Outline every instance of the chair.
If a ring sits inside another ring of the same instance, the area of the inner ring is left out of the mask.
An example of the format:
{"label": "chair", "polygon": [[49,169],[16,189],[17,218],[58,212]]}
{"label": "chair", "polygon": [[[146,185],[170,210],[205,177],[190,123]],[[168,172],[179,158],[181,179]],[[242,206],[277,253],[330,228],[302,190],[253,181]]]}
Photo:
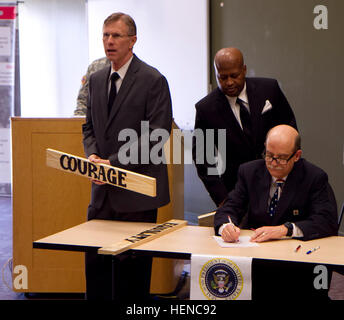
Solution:
{"label": "chair", "polygon": [[213,212],[206,213],[198,216],[198,224],[199,226],[212,227],[214,226],[214,216],[216,212],[217,211],[213,211]]}
{"label": "chair", "polygon": [[[344,213],[344,203],[343,201],[338,217],[338,227],[340,228]],[[344,275],[344,267],[342,266],[335,266],[334,269],[334,271],[342,275]]]}
{"label": "chair", "polygon": [[[214,218],[216,211],[211,211],[213,212],[206,213],[198,216],[198,224],[199,226],[214,227]],[[240,229],[248,229],[248,213],[246,213],[242,219],[239,225],[238,225]]]}
{"label": "chair", "polygon": [[341,208],[341,209],[338,216],[338,225],[340,228],[342,220],[344,212],[344,203],[343,201]]}

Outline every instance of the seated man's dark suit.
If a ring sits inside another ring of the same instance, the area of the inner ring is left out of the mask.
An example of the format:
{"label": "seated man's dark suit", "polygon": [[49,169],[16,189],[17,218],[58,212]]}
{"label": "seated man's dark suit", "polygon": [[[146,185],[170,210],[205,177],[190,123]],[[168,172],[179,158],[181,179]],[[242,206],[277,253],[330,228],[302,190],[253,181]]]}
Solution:
{"label": "seated man's dark suit", "polygon": [[[208,168],[212,166],[206,161],[204,163],[197,163],[196,158],[197,152],[201,152],[196,148],[195,139],[193,142],[193,158],[195,162],[198,174],[205,186],[211,197],[217,206],[224,200],[227,195],[234,187],[237,180],[237,173],[239,166],[243,163],[260,158],[263,151],[266,134],[272,127],[281,124],[287,124],[297,128],[294,114],[287,100],[275,79],[263,78],[246,78],[246,89],[250,111],[250,115],[252,127],[252,140],[250,141],[245,135],[238,122],[224,93],[218,87],[196,104],[196,110],[195,129],[200,129],[205,132],[206,129],[226,129],[226,168],[224,173],[220,175],[208,175]],[[263,110],[267,100],[270,102],[271,106],[267,111]],[[218,148],[217,140],[215,131],[215,147]]]}
{"label": "seated man's dark suit", "polygon": [[[294,165],[285,182],[274,216],[270,217],[268,213],[269,192],[272,179],[264,160],[257,160],[246,163],[240,166],[238,174],[238,181],[233,191],[229,193],[227,200],[223,206],[217,210],[214,220],[215,233],[217,233],[220,226],[228,222],[229,215],[235,225],[239,225],[247,211],[247,224],[244,228],[258,228],[264,226],[276,226],[292,221],[302,232],[304,236],[300,240],[308,240],[337,235],[338,230],[336,201],[326,173],[321,169],[302,158],[294,164]],[[313,289],[312,294],[321,295],[325,293],[313,288],[313,280],[315,276],[312,271],[314,267],[310,264],[290,263],[279,264],[275,261],[267,261],[264,265],[260,264],[260,276],[256,283],[260,283],[260,287],[264,287],[264,281],[277,277],[276,283],[287,285],[291,292],[285,292],[286,296],[291,294],[295,297],[303,294],[303,289],[297,286],[305,282],[305,287]],[[274,297],[274,292],[263,292]],[[280,273],[280,270],[284,270],[285,274]]]}

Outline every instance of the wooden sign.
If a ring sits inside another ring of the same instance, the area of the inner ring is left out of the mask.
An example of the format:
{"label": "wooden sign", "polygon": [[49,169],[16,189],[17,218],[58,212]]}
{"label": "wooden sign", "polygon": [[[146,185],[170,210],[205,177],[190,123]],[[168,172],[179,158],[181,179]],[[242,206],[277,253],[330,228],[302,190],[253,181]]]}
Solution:
{"label": "wooden sign", "polygon": [[98,180],[111,185],[129,190],[149,196],[154,197],[156,196],[156,180],[155,178],[140,174],[120,168],[111,166],[104,164],[100,164],[92,162],[87,159],[52,149],[46,149],[46,156],[47,154],[46,162],[47,166],[70,173]]}
{"label": "wooden sign", "polygon": [[144,243],[160,237],[171,232],[181,228],[187,225],[187,221],[183,220],[172,219],[164,223],[159,224],[148,230],[146,230],[123,240],[108,247],[104,247],[98,250],[98,254],[111,255],[116,255],[123,252],[138,246]]}

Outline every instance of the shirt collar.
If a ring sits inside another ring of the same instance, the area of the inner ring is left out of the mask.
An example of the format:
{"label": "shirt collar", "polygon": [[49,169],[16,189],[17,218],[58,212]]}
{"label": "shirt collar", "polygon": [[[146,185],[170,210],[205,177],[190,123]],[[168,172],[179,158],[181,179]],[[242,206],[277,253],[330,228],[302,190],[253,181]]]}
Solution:
{"label": "shirt collar", "polygon": [[287,176],[280,178],[282,179],[277,179],[276,177],[272,177],[272,183],[275,184],[276,184],[276,181],[279,180],[283,180],[285,183],[288,176],[287,174]]}
{"label": "shirt collar", "polygon": [[246,81],[245,81],[243,90],[240,93],[238,97],[239,98],[243,101],[248,104],[248,100],[246,88]]}
{"label": "shirt collar", "polygon": [[121,79],[123,79],[125,76],[131,62],[133,58],[133,54],[132,57],[118,70],[114,70],[112,66],[111,67],[110,78],[112,74],[112,73],[117,72]]}
{"label": "shirt collar", "polygon": [[244,86],[238,97],[231,97],[226,95],[227,99],[231,102],[233,102],[233,106],[236,102],[237,98],[239,98],[247,104],[248,104],[248,98],[246,88],[246,82],[245,80]]}

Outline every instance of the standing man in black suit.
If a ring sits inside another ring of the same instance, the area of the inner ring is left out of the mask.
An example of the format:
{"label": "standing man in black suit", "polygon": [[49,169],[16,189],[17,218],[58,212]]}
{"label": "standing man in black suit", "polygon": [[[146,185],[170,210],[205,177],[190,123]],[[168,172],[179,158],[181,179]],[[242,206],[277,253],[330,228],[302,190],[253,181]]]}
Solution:
{"label": "standing man in black suit", "polygon": [[[206,150],[210,144],[206,144],[205,150],[198,150],[194,138],[193,145],[193,156],[199,176],[216,205],[220,206],[228,194],[234,187],[237,180],[237,170],[242,163],[260,158],[264,147],[265,136],[269,129],[279,124],[288,124],[296,128],[296,122],[293,111],[275,79],[261,78],[246,78],[246,66],[241,52],[235,48],[223,48],[216,53],[214,63],[218,87],[196,104],[195,130],[202,130],[205,136],[206,130],[215,129],[215,147],[222,158],[225,166],[224,171],[216,175],[207,173],[211,165],[206,158]],[[216,136],[218,129],[226,129],[226,135],[225,152],[220,150]],[[197,158],[203,151],[204,162],[198,163]],[[208,154],[214,152],[214,150],[208,150]]]}
{"label": "standing man in black suit", "polygon": [[[170,133],[172,122],[172,114],[171,99],[167,80],[159,71],[140,60],[133,53],[133,47],[136,41],[136,26],[134,21],[129,15],[122,13],[114,13],[105,19],[103,26],[103,44],[106,56],[111,62],[111,66],[107,66],[91,75],[89,81],[89,94],[86,121],[83,127],[83,141],[85,153],[90,161],[119,167],[156,178],[157,186],[157,197],[150,197],[92,180],[91,202],[88,209],[88,219],[103,219],[127,221],[156,222],[157,214],[157,208],[167,204],[170,200],[169,195],[167,168],[165,163],[152,162],[150,151],[156,142],[150,141],[150,132],[155,129],[164,129]],[[122,278],[123,296],[145,298],[149,293],[151,265],[151,259],[137,257],[137,259],[127,259],[124,263],[127,277]],[[97,256],[97,254],[86,254],[86,282],[88,299],[111,299],[111,282],[107,278],[112,272],[103,261],[104,257]],[[127,150],[131,152],[128,163]],[[127,149],[128,144],[135,148]],[[132,141],[133,133],[137,138]]]}
{"label": "standing man in black suit", "polygon": [[[240,235],[239,223],[248,210],[247,228],[254,228],[255,232],[251,238],[252,242],[263,242],[281,239],[296,238],[302,240],[308,240],[337,235],[338,230],[336,201],[326,173],[321,169],[302,158],[300,136],[294,128],[286,125],[279,125],[268,132],[266,142],[265,160],[261,159],[252,161],[241,165],[238,174],[238,181],[234,189],[229,195],[222,207],[217,210],[214,220],[215,232],[221,235],[225,242],[235,242]],[[273,299],[301,301],[305,299],[328,299],[328,292],[330,287],[332,272],[331,266],[327,266],[327,287],[315,288],[314,281],[316,275],[314,271],[315,265],[311,263],[302,263],[273,260],[255,259],[252,265],[252,283],[253,289],[252,298],[268,301]]]}

